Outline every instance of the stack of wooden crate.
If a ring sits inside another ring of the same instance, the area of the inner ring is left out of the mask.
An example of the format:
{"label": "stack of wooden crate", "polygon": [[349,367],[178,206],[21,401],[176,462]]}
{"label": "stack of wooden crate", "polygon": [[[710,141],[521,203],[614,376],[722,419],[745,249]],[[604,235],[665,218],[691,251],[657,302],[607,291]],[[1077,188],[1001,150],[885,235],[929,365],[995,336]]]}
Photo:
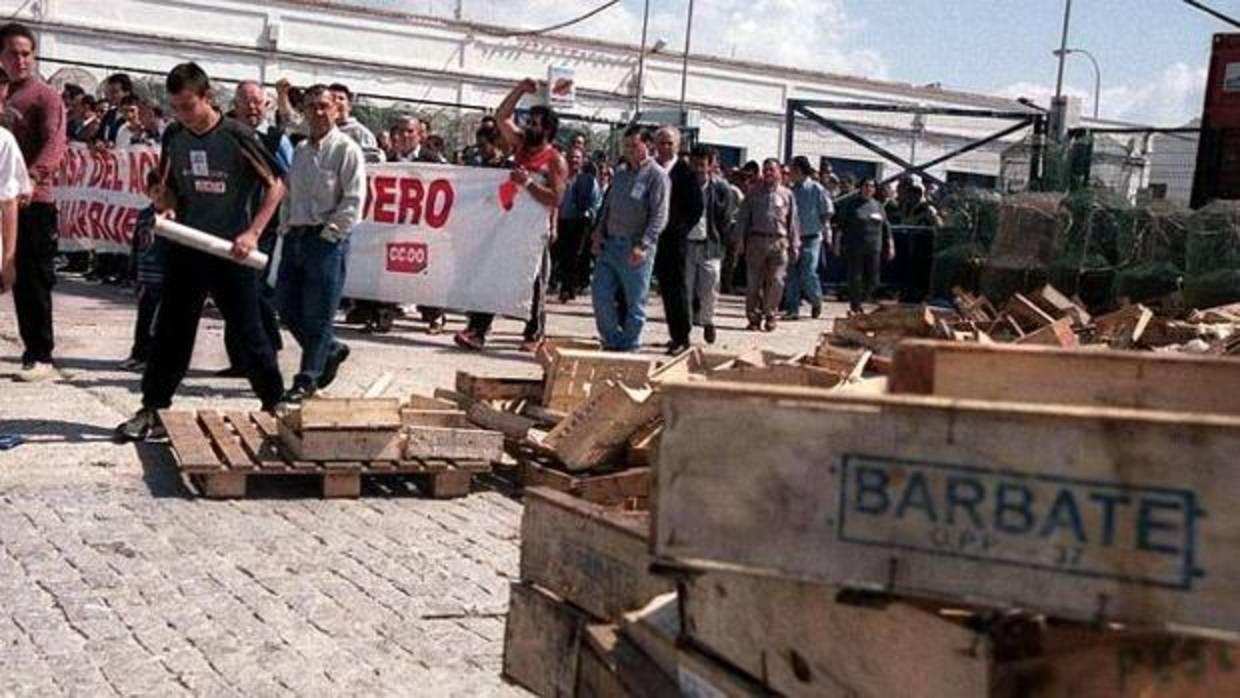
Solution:
{"label": "stack of wooden crate", "polygon": [[654,628],[671,628],[676,638],[661,670],[685,685],[708,685],[699,695],[990,697],[1240,695],[1240,663],[1235,636],[1240,620],[1240,362],[1232,359],[916,341],[896,349],[890,368],[890,394],[871,395],[749,384],[678,382],[661,387],[666,426],[659,452],[652,545],[657,569],[677,582],[677,592],[626,618],[636,637],[650,637]]}

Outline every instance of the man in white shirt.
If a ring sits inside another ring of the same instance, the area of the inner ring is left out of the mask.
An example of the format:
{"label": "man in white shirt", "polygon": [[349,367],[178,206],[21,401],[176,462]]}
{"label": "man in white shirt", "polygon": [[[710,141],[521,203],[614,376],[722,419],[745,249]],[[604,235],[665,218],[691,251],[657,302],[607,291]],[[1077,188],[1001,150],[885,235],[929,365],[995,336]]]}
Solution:
{"label": "man in white shirt", "polygon": [[[18,200],[21,196],[30,194],[31,185],[23,156],[13,134],[6,129],[0,129],[0,295],[12,288],[16,281],[16,273]],[[7,76],[3,81],[7,89]],[[0,110],[4,109],[0,100]]]}
{"label": "man in white shirt", "polygon": [[340,364],[348,357],[349,348],[334,337],[333,320],[343,290],[349,246],[349,232],[359,221],[367,186],[363,150],[334,125],[332,98],[327,88],[318,84],[307,89],[303,102],[311,136],[297,145],[288,179],[289,192],[281,228],[284,239],[277,288],[283,317],[303,351],[299,372],[282,402],[298,403],[333,382]]}

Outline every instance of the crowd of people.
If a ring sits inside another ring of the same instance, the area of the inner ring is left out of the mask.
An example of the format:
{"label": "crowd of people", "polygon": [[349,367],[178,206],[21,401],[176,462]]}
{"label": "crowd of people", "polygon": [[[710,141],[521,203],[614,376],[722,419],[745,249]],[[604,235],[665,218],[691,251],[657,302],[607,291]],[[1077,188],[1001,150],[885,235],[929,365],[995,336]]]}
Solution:
{"label": "crowd of people", "polygon": [[[35,381],[55,375],[51,292],[56,280],[56,212],[51,189],[68,141],[101,148],[159,144],[160,164],[145,180],[150,206],[138,216],[131,255],[70,253],[67,269],[105,280],[137,282],[138,308],[133,347],[123,367],[142,373],[142,409],[115,431],[121,441],[162,436],[157,410],[168,407],[189,366],[200,316],[209,296],[223,316],[230,365],[221,373],[248,378],[264,409],[304,400],[332,383],[351,350],[334,335],[336,311],[373,332],[385,332],[405,309],[388,303],[342,299],[351,231],[362,215],[369,164],[415,162],[508,169],[510,186],[524,188],[547,212],[544,251],[533,286],[522,348],[533,352],[547,335],[547,299],[569,302],[588,293],[602,347],[616,352],[641,348],[648,294],[656,283],[670,337],[665,350],[674,355],[692,346],[694,327],[708,345],[717,341],[715,310],[719,295],[744,288],[749,331],[770,332],[808,306],[815,319],[823,312],[823,251],[847,263],[850,307],[856,313],[875,290],[881,258],[895,256],[889,218],[941,225],[918,179],[904,178],[895,197],[871,179],[838,178],[801,155],[786,165],[775,158],[724,169],[714,147],[684,144],[678,128],[629,126],[616,162],[602,150],[590,151],[586,133],[562,133],[555,109],[538,104],[520,113],[517,105],[541,90],[532,78],[519,82],[491,115],[483,116],[468,147],[452,150],[426,119],[403,113],[378,135],[353,115],[354,93],[344,84],[276,85],[274,101],[257,81],[238,83],[229,105],[219,108],[208,75],[194,63],[179,64],[165,76],[170,122],[160,106],[137,96],[129,75],[108,76],[102,100],[70,84],[58,96],[35,71],[36,40],[28,28],[15,22],[0,28],[0,61],[9,130],[0,130],[0,292],[12,290],[24,349],[18,380]],[[265,273],[161,239],[152,233],[161,215],[230,241],[237,260],[282,243],[279,268]],[[452,337],[462,350],[485,350],[494,315],[465,311],[465,326]],[[287,389],[276,359],[282,326],[288,329],[302,350],[300,368]],[[429,333],[444,332],[450,310],[417,307]]]}

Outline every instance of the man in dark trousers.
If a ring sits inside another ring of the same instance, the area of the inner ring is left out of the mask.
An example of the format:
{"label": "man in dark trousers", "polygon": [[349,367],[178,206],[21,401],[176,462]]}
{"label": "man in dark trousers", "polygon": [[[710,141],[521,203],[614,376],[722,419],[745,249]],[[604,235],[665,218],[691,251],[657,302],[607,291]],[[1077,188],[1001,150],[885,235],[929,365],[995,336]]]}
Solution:
{"label": "man in dark trousers", "polygon": [[863,303],[869,302],[878,285],[881,259],[884,254],[889,262],[895,258],[895,249],[891,228],[886,216],[883,204],[876,199],[877,185],[874,179],[867,177],[861,181],[857,195],[843,205],[838,216],[841,233],[834,240],[834,252],[835,256],[846,255],[848,270],[848,287],[850,314],[863,313]]}
{"label": "man in dark trousers", "polygon": [[[238,83],[234,97],[233,106],[235,118],[253,129],[269,152],[274,156],[277,176],[286,178],[292,163],[293,147],[283,128],[269,122],[267,115],[267,97],[261,85],[257,81],[247,80]],[[279,322],[274,304],[273,287],[264,280],[260,283],[259,304],[260,319],[274,350],[278,353],[283,347]],[[226,330],[224,340],[230,366],[217,372],[216,377],[244,378],[249,374],[244,362],[244,339]],[[260,238],[259,249],[270,257],[273,253],[276,243],[278,222],[273,220],[267,226]],[[256,195],[256,201],[261,201],[262,195],[260,190]],[[265,275],[270,275],[270,269]]]}
{"label": "man in dark trousers", "polygon": [[[226,322],[241,338],[251,385],[267,411],[273,410],[283,393],[283,382],[274,351],[260,321],[258,312],[259,272],[237,263],[258,248],[260,236],[279,206],[285,192],[272,156],[249,126],[221,115],[211,104],[209,78],[196,63],[176,65],[165,82],[177,121],[164,134],[160,166],[165,190],[160,211],[187,226],[232,242],[232,259],[223,259],[175,243],[167,249],[165,284],[149,362],[142,380],[143,408],[114,430],[117,441],[134,441],[165,436],[157,411],[171,406],[172,397],[189,367],[204,301],[209,293]],[[256,204],[255,193],[260,187],[264,192],[260,204]]]}
{"label": "man in dark trousers", "polygon": [[671,182],[671,190],[667,227],[659,237],[654,269],[664,307],[670,338],[667,348],[668,355],[675,355],[689,348],[692,325],[692,301],[686,274],[688,247],[688,235],[701,219],[704,206],[700,182],[688,162],[678,157],[680,134],[674,127],[664,126],[655,135],[655,161],[668,174]]}
{"label": "man in dark trousers", "polygon": [[10,80],[6,110],[14,115],[10,127],[26,162],[33,189],[28,201],[19,210],[15,285],[13,291],[19,330],[24,347],[21,369],[16,377],[19,381],[30,382],[54,378],[53,355],[54,344],[52,291],[55,281],[54,261],[58,251],[57,210],[53,199],[52,182],[62,163],[66,146],[66,120],[63,102],[59,94],[40,79],[35,68],[37,43],[31,30],[22,24],[12,23],[0,27],[0,61]]}

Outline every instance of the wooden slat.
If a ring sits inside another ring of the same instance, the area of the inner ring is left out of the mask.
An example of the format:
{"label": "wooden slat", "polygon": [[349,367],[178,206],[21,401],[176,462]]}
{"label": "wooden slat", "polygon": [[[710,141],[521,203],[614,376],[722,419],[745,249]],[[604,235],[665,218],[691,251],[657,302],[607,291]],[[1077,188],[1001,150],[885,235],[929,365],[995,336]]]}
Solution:
{"label": "wooden slat", "polygon": [[398,429],[400,425],[400,400],[395,398],[338,399],[316,398],[305,401],[300,408],[300,430],[305,431],[317,429],[366,429],[385,430]]}
{"label": "wooden slat", "polygon": [[1108,351],[1073,351],[1048,348],[918,341],[901,344],[894,357],[890,385],[891,393],[933,395],[950,398],[1217,413],[1240,415],[1240,360],[1175,354]]}
{"label": "wooden slat", "polygon": [[182,469],[188,471],[216,470],[225,467],[212,447],[208,437],[204,435],[194,412],[164,410],[160,412],[161,421],[168,433],[172,448]]}
{"label": "wooden slat", "polygon": [[827,586],[777,578],[716,571],[686,576],[679,588],[686,632],[694,642],[749,675],[758,677],[775,692],[790,698],[815,698],[819,696],[890,696],[915,695],[927,698],[984,698],[988,689],[990,648],[985,638],[932,612],[898,601],[879,608],[861,608],[836,601],[836,590]]}
{"label": "wooden slat", "polygon": [[503,433],[477,429],[456,429],[432,427],[411,427],[405,430],[406,440],[404,458],[454,458],[474,460],[496,461],[501,458],[503,451]]}
{"label": "wooden slat", "polygon": [[[254,423],[264,438],[271,443],[281,443],[279,433],[277,420],[271,415],[259,412],[251,415]],[[286,456],[288,472],[295,474],[321,474],[323,469],[320,463],[295,459],[291,450],[281,446],[281,453]]]}
{"label": "wooden slat", "polygon": [[203,410],[198,413],[199,420],[202,424],[223,456],[226,463],[232,470],[249,470],[257,467],[255,463],[240,445],[239,439],[228,427],[219,413],[208,410]]}
{"label": "wooden slat", "polygon": [[478,402],[470,406],[467,413],[468,421],[482,428],[501,432],[509,438],[521,439],[538,423],[534,420],[517,414],[499,410],[483,402]]}
{"label": "wooden slat", "polygon": [[510,592],[510,606],[506,625],[503,658],[503,672],[505,676],[539,696],[573,696],[576,685],[578,652],[586,625],[591,621],[587,615],[532,585],[513,583]]}
{"label": "wooden slat", "polygon": [[243,447],[253,460],[265,471],[282,471],[288,469],[288,464],[279,451],[278,444],[268,441],[259,431],[251,420],[251,413],[239,411],[225,412],[224,416],[240,438]]}
{"label": "wooden slat", "polygon": [[476,400],[483,401],[501,401],[521,399],[541,400],[543,392],[543,380],[536,378],[482,376],[459,370],[456,375],[455,390]]}
{"label": "wooden slat", "polygon": [[543,445],[553,450],[570,471],[584,471],[606,464],[608,459],[621,455],[632,435],[641,428],[658,418],[660,409],[659,397],[648,388],[635,389],[607,378],[573,413],[550,432]]}
{"label": "wooden slat", "polygon": [[806,390],[676,383],[663,389],[667,427],[660,445],[654,549],[663,558],[775,573],[829,584],[1021,608],[1072,619],[1198,626],[1238,632],[1240,625],[1240,502],[1240,417],[1055,405],[1029,405],[904,396],[846,397]]}
{"label": "wooden slat", "polygon": [[549,489],[533,488],[525,491],[525,509],[522,522],[521,578],[532,582],[562,597],[600,619],[618,620],[625,612],[641,606],[657,595],[672,590],[668,580],[650,575],[649,568],[651,560],[648,547],[649,514],[619,512]]}

